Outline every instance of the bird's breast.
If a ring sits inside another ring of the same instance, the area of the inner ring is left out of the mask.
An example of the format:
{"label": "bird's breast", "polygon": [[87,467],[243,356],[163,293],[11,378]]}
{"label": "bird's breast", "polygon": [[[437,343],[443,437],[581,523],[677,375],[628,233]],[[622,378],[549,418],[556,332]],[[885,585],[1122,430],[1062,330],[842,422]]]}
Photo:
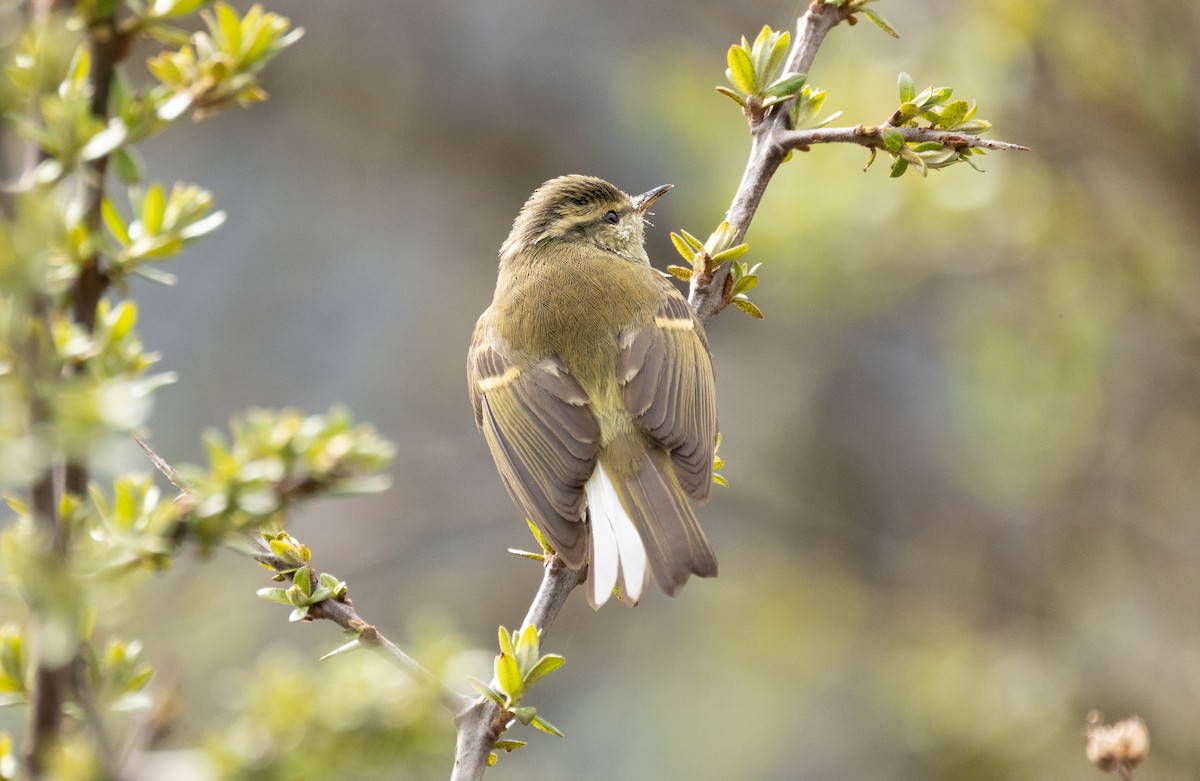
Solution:
{"label": "bird's breast", "polygon": [[495,338],[517,365],[528,367],[553,354],[586,391],[606,444],[633,430],[633,421],[624,407],[616,374],[621,331],[643,326],[654,320],[662,290],[651,268],[598,252],[575,253],[502,268],[490,326]]}

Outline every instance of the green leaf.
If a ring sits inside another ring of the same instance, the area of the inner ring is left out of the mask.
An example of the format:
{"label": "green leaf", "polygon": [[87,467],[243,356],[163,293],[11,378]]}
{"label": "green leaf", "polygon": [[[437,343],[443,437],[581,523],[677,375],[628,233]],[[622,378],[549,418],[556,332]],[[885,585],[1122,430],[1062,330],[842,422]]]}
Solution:
{"label": "green leaf", "polygon": [[110,327],[110,339],[114,342],[122,340],[128,335],[136,321],[137,315],[136,303],[131,300],[122,300],[113,310],[112,323]]}
{"label": "green leaf", "polygon": [[667,270],[670,274],[685,282],[689,282],[693,274],[693,270],[691,268],[687,268],[675,265],[668,265]]}
{"label": "green leaf", "polygon": [[536,717],[536,708],[528,706],[516,707],[510,709],[514,717],[524,725],[529,725],[532,720]]}
{"label": "green leaf", "polygon": [[143,174],[143,160],[135,148],[128,146],[119,146],[111,153],[110,158],[117,176],[120,181],[125,184],[133,184],[139,181]]}
{"label": "green leaf", "polygon": [[106,198],[101,201],[101,216],[106,226],[119,243],[125,246],[129,246],[132,242],[125,225],[115,207],[109,199]]}
{"label": "green leaf", "polygon": [[161,259],[171,257],[179,252],[183,246],[183,241],[176,236],[166,235],[159,235],[146,239],[139,240],[129,249],[139,259]]}
{"label": "green leaf", "polygon": [[733,290],[734,294],[744,293],[753,289],[758,285],[759,277],[753,274],[747,274],[739,279],[735,284]]}
{"label": "green leaf", "polygon": [[744,243],[724,250],[714,255],[712,259],[715,264],[719,264],[735,260],[745,254],[749,249],[749,245]]}
{"label": "green leaf", "polygon": [[558,728],[541,718],[540,716],[534,715],[531,719],[529,723],[536,728],[548,734],[560,737],[563,737],[563,733]]}
{"label": "green leaf", "polygon": [[899,108],[899,119],[901,124],[907,123],[920,114],[922,109],[914,102],[903,102]]}
{"label": "green leaf", "polygon": [[874,10],[866,7],[862,7],[857,10],[868,18],[874,24],[886,33],[895,38],[900,37],[896,30]]}
{"label": "green leaf", "polygon": [[544,563],[546,558],[545,554],[537,553],[518,549],[510,548],[506,550],[511,554]]}
{"label": "green leaf", "polygon": [[538,632],[533,624],[528,624],[522,629],[516,648],[516,656],[518,664],[523,676],[537,663],[539,652],[539,643]]}
{"label": "green leaf", "polygon": [[306,597],[312,596],[312,586],[309,567],[303,566],[295,571],[293,578],[293,582],[298,591]]}
{"label": "green leaf", "polygon": [[79,93],[87,82],[87,78],[90,71],[91,57],[88,47],[81,46],[76,48],[70,65],[70,69],[64,81],[59,87],[59,95],[67,97],[68,89]]}
{"label": "green leaf", "polygon": [[680,229],[679,234],[681,238],[692,252],[690,258],[694,258],[695,255],[705,250],[704,244],[696,237],[685,230]]}
{"label": "green leaf", "polygon": [[911,76],[906,72],[900,72],[898,79],[898,87],[899,99],[902,104],[912,102],[915,95],[915,83]]}
{"label": "green leaf", "polygon": [[[765,74],[765,68],[769,54],[766,47],[772,40],[772,36],[773,32],[769,25],[764,25],[760,30],[753,42],[749,47],[750,55],[755,71],[760,77]],[[743,37],[743,48],[747,47]]]}
{"label": "green leaf", "polygon": [[707,253],[718,253],[728,248],[732,242],[736,232],[735,228],[726,220],[723,220],[716,230],[710,235],[707,241],[702,247]]}
{"label": "green leaf", "polygon": [[497,682],[501,689],[507,696],[509,702],[514,703],[520,700],[524,692],[523,678],[515,657],[507,653],[502,653],[496,657],[494,667],[494,674]]}
{"label": "green leaf", "polygon": [[291,606],[291,602],[288,597],[285,589],[272,587],[259,589],[256,593],[257,596],[265,600]]}
{"label": "green leaf", "polygon": [[962,123],[954,128],[955,131],[966,135],[981,135],[991,129],[992,125],[989,121],[980,119],[974,119]]}
{"label": "green leaf", "polygon": [[492,748],[495,750],[501,750],[510,753],[513,751],[528,746],[527,742],[514,740],[499,740],[494,743]]}
{"label": "green leaf", "polygon": [[826,126],[841,116],[845,112],[841,111],[837,111],[811,126],[814,129],[818,129]]}
{"label": "green leaf", "polygon": [[142,211],[143,236],[155,236],[161,231],[166,202],[164,190],[161,184],[155,183],[148,188],[143,202]]}
{"label": "green leaf", "polygon": [[893,154],[898,154],[901,149],[904,145],[904,140],[902,135],[896,128],[889,126],[884,126],[881,131],[881,136],[886,148]]}
{"label": "green leaf", "polygon": [[757,319],[763,319],[764,315],[758,307],[747,299],[743,297],[735,297],[731,301],[732,304],[745,313]]}
{"label": "green leaf", "polygon": [[923,158],[918,155],[909,147],[905,147],[901,149],[900,156],[911,164],[918,166],[922,177],[926,177],[928,173],[928,168]]}
{"label": "green leaf", "polygon": [[745,98],[733,90],[723,86],[717,86],[715,89],[720,93],[728,97],[734,101],[744,109],[747,106]]}
{"label": "green leaf", "polygon": [[940,105],[944,103],[950,98],[953,93],[953,88],[942,87],[932,91],[930,98],[926,105]]}
{"label": "green leaf", "polygon": [[690,262],[692,262],[695,256],[695,251],[691,248],[683,237],[677,233],[673,232],[669,235],[673,245],[680,255]]}
{"label": "green leaf", "polygon": [[516,656],[511,634],[504,626],[500,626],[498,630],[498,641],[501,652],[510,656]]}
{"label": "green leaf", "polygon": [[218,28],[225,41],[224,51],[235,55],[241,52],[242,46],[241,23],[235,10],[224,2],[220,2],[216,6]]}
{"label": "green leaf", "polygon": [[757,85],[753,66],[749,54],[740,46],[734,45],[729,48],[727,57],[728,65],[727,76],[732,84],[746,94],[754,94]]}
{"label": "green leaf", "polygon": [[503,697],[497,692],[481,680],[473,677],[468,677],[469,684],[484,697],[494,702],[502,707],[506,704]]}
{"label": "green leaf", "polygon": [[[268,541],[268,545],[272,553],[286,564],[299,566],[302,562],[299,552],[296,547],[286,540],[277,538],[273,538]],[[217,460],[210,456],[210,460]]]}
{"label": "green leaf", "polygon": [[964,121],[969,110],[969,106],[967,102],[962,100],[957,100],[945,105],[940,112],[939,124],[946,129],[951,129],[958,125]]}
{"label": "green leaf", "polygon": [[890,178],[896,178],[901,177],[907,169],[909,163],[902,157],[897,157],[893,163],[891,169]]}
{"label": "green leaf", "polygon": [[564,657],[554,654],[549,654],[541,658],[525,678],[524,683],[526,690],[530,689],[536,683],[550,673],[562,666],[565,662]]}
{"label": "green leaf", "polygon": [[967,156],[963,156],[961,159],[969,165],[973,169],[978,172],[983,173],[985,169],[982,169],[972,161],[971,157]]}
{"label": "green leaf", "polygon": [[781,77],[770,85],[764,92],[764,96],[769,97],[790,97],[800,90],[804,85],[807,78],[805,74],[795,73],[790,73]]}
{"label": "green leaf", "polygon": [[[784,31],[777,35],[768,58],[762,71],[762,76],[766,79],[771,78],[778,70],[782,64],[786,56],[790,43],[790,32]],[[774,30],[770,32],[774,35]],[[769,30],[769,26],[765,28]]]}

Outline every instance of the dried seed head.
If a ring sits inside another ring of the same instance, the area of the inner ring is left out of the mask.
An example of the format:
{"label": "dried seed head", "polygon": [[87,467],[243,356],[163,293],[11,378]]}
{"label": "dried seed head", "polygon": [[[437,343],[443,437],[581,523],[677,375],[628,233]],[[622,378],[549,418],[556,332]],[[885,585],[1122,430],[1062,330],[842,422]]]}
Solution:
{"label": "dried seed head", "polygon": [[1088,760],[1100,769],[1111,773],[1135,768],[1146,758],[1149,746],[1149,735],[1147,726],[1140,717],[1133,716],[1120,721],[1110,726],[1103,724],[1103,716],[1097,711],[1091,711],[1087,718],[1088,725],[1085,733],[1087,740],[1086,752]]}

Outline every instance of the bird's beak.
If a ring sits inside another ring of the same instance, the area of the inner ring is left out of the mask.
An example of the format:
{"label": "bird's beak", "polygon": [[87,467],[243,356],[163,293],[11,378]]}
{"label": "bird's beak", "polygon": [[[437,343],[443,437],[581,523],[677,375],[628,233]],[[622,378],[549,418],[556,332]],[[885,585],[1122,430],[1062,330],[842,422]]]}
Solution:
{"label": "bird's beak", "polygon": [[640,214],[644,213],[649,206],[662,195],[672,188],[673,184],[665,184],[633,198],[632,200],[635,211]]}

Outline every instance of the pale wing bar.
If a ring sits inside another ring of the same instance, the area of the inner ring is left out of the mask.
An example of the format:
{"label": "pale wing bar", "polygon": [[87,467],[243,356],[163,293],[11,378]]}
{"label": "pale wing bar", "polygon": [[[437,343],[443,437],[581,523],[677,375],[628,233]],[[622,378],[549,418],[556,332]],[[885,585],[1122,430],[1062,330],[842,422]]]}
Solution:
{"label": "pale wing bar", "polygon": [[587,406],[587,395],[556,358],[548,358],[523,372],[516,369],[489,345],[479,345],[472,357],[472,389],[478,422],[483,430],[506,487],[518,506],[535,522],[571,567],[583,566],[588,540],[582,523],[584,488],[594,469],[599,448],[600,428]]}
{"label": "pale wing bar", "polygon": [[672,289],[660,307],[653,322],[637,330],[622,333],[618,370],[625,406],[645,433],[669,451],[677,478],[688,494],[698,501],[705,501],[711,492],[713,455],[717,429],[715,386],[711,358],[703,332],[683,297]]}

